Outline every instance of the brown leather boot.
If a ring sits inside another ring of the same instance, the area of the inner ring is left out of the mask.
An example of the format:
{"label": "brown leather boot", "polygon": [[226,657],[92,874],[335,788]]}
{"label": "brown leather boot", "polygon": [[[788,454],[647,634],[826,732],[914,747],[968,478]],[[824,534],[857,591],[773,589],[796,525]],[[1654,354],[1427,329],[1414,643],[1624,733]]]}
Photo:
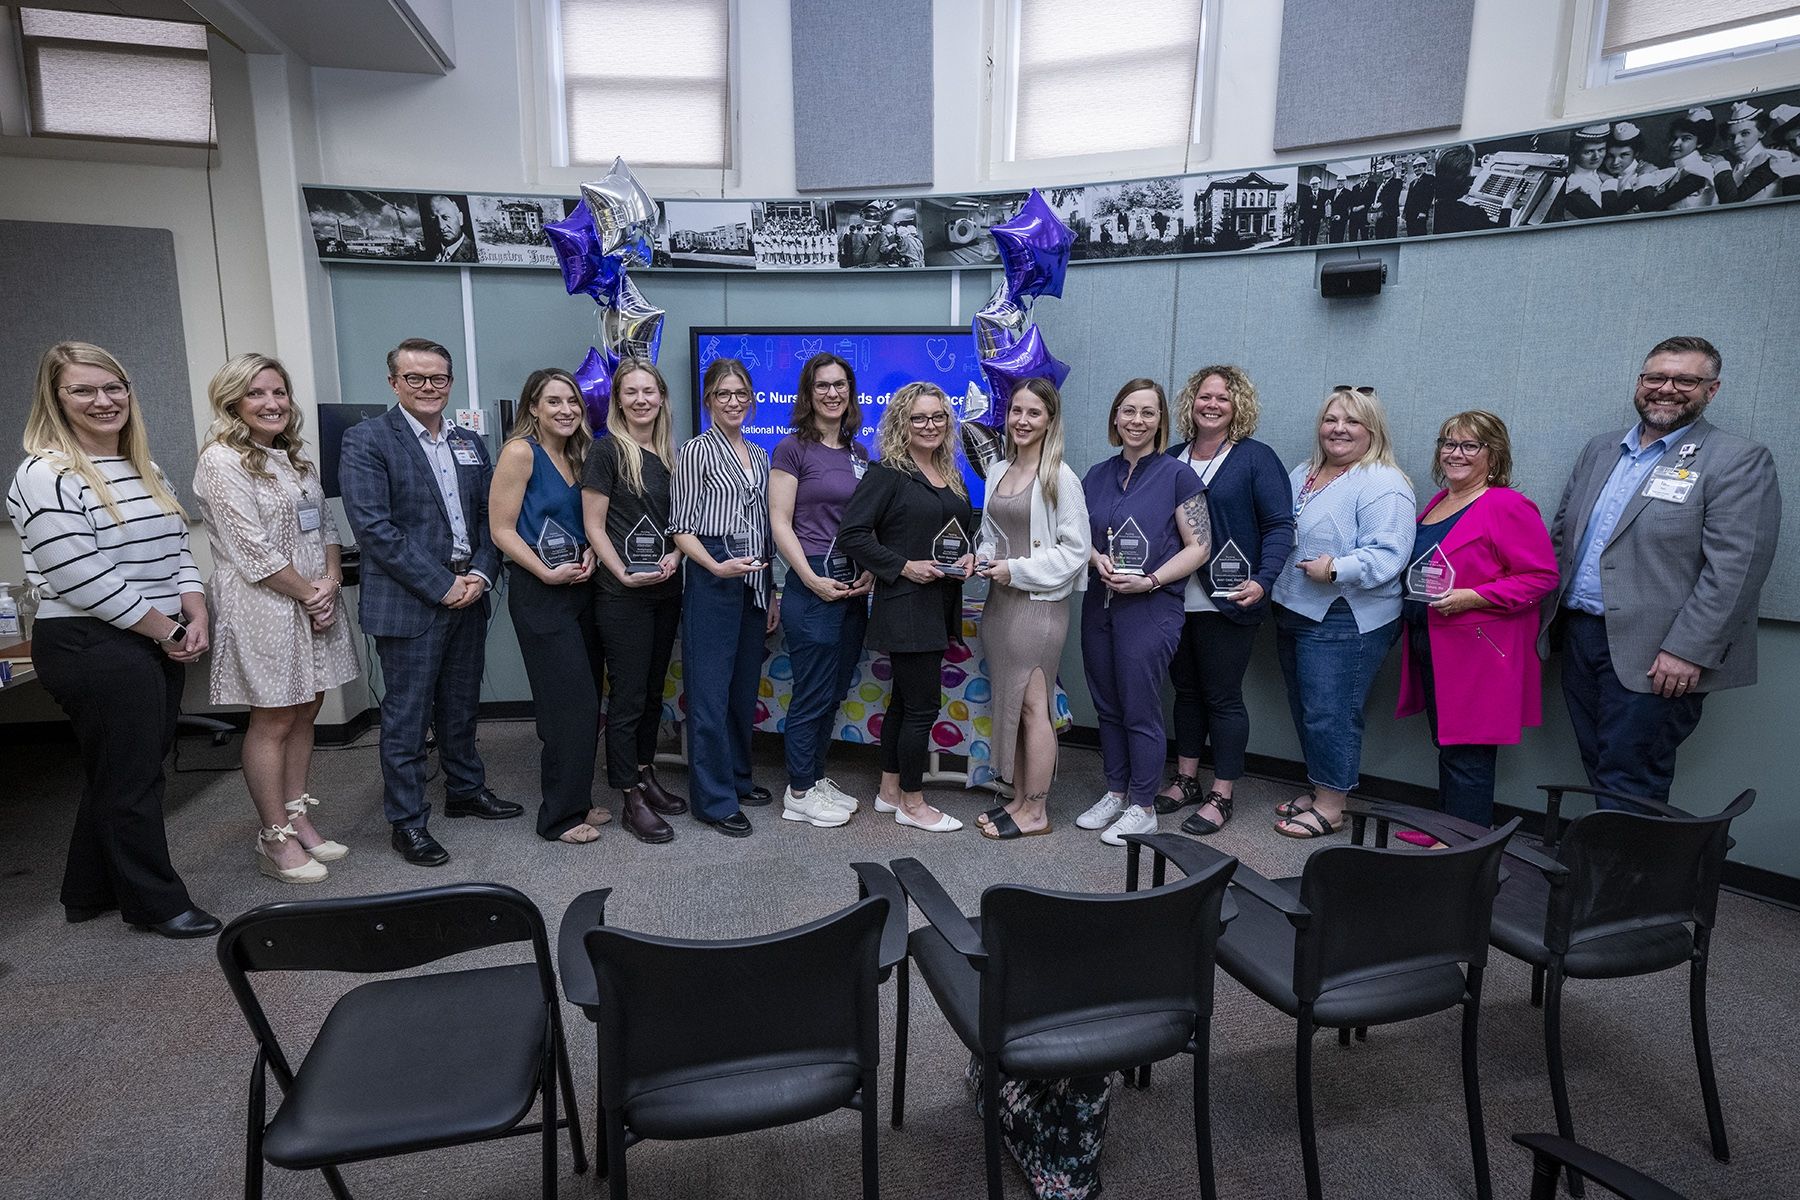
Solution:
{"label": "brown leather boot", "polygon": [[666,815],[677,815],[687,812],[689,807],[688,802],[685,798],[665,791],[657,780],[653,766],[647,766],[640,769],[639,787],[644,794],[645,801],[651,809],[658,813]]}
{"label": "brown leather boot", "polygon": [[674,832],[670,825],[648,805],[644,787],[639,786],[622,790],[623,806],[620,822],[623,827],[640,841],[653,844],[669,842],[674,839]]}

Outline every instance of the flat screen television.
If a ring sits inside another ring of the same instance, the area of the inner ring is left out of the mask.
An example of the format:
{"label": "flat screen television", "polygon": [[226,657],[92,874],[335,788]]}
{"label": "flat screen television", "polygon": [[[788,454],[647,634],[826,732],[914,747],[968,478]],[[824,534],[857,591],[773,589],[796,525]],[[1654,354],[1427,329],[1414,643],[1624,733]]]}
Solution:
{"label": "flat screen television", "polygon": [[[747,438],[771,453],[778,442],[791,432],[791,417],[803,363],[817,352],[830,351],[853,365],[863,421],[858,439],[875,456],[875,430],[890,398],[908,382],[931,382],[942,388],[960,413],[962,399],[970,382],[986,389],[969,327],[843,327],[779,328],[733,326],[692,328],[694,428],[704,430],[710,423],[700,399],[705,369],[718,358],[738,358],[751,373],[757,407],[744,425]],[[984,483],[961,458],[960,445],[957,452],[972,504],[981,507]]]}

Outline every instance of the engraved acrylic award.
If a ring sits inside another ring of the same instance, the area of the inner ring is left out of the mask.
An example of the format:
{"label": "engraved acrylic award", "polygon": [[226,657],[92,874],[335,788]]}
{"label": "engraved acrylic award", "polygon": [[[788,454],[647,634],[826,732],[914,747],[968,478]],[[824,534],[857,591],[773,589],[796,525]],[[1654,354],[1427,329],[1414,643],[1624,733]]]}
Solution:
{"label": "engraved acrylic award", "polygon": [[658,573],[661,569],[661,560],[666,552],[663,535],[645,516],[638,521],[626,536],[624,560],[628,574]]}
{"label": "engraved acrylic award", "polygon": [[1116,530],[1109,529],[1109,556],[1113,564],[1114,573],[1122,575],[1144,575],[1149,552],[1147,539],[1135,519],[1127,518],[1123,525]]}
{"label": "engraved acrylic award", "polygon": [[1209,567],[1209,574],[1212,585],[1211,596],[1224,597],[1234,594],[1248,582],[1250,577],[1250,564],[1233,539],[1228,539]]}
{"label": "engraved acrylic award", "polygon": [[760,566],[761,559],[754,554],[755,544],[751,527],[747,519],[741,519],[733,531],[725,535],[724,540],[727,555],[734,559],[748,559]]}
{"label": "engraved acrylic award", "polygon": [[977,537],[976,556],[976,569],[981,570],[1010,557],[1009,548],[1009,539],[993,520],[984,515],[983,521]]}
{"label": "engraved acrylic award", "polygon": [[933,540],[933,560],[946,577],[963,578],[967,574],[959,562],[969,553],[969,538],[958,520],[952,518]]}
{"label": "engraved acrylic award", "polygon": [[823,557],[823,572],[826,577],[834,581],[848,586],[853,584],[857,576],[855,564],[849,555],[837,547],[837,540],[834,536]]}
{"label": "engraved acrylic award", "polygon": [[1411,564],[1406,575],[1407,598],[1427,602],[1437,601],[1455,588],[1455,571],[1440,545],[1434,545]]}
{"label": "engraved acrylic award", "polygon": [[574,539],[565,529],[552,519],[547,518],[544,522],[535,547],[537,554],[546,565],[553,568],[576,562],[580,556]]}

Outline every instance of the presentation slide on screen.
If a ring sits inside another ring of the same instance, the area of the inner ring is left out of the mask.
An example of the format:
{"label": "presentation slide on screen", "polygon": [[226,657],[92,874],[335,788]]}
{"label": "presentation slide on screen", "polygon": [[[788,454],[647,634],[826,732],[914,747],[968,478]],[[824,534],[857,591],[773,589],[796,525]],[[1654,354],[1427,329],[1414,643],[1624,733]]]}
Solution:
{"label": "presentation slide on screen", "polygon": [[[828,351],[852,365],[861,408],[861,428],[857,439],[877,458],[875,430],[893,394],[911,382],[930,382],[943,389],[961,416],[963,398],[970,383],[985,389],[972,333],[967,327],[890,329],[844,328],[781,329],[697,327],[692,330],[695,377],[693,382],[696,428],[703,429],[710,424],[700,400],[705,369],[718,358],[735,358],[743,362],[751,374],[757,406],[744,425],[747,438],[770,452],[789,432],[802,366],[814,354]],[[982,482],[963,460],[958,445],[958,459],[974,505],[981,505]]]}

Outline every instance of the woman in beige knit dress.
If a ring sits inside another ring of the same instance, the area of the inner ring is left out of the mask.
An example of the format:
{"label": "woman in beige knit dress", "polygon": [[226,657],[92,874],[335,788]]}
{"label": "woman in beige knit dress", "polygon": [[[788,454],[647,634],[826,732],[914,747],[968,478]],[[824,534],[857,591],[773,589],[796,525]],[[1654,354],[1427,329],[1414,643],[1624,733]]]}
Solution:
{"label": "woman in beige knit dress", "polygon": [[262,827],[255,847],[261,873],[286,883],[315,883],[327,877],[325,863],[344,857],[348,848],[320,836],[307,814],[319,802],[306,791],[315,720],[325,691],[351,681],[359,673],[350,633],[341,610],[340,534],[325,499],[318,471],[301,451],[301,412],[293,405],[290,377],[277,359],[246,353],[227,361],[208,386],[214,421],[200,456],[193,485],[214,559],[210,691],[212,704],[246,704],[251,710],[242,755],[245,778]]}

